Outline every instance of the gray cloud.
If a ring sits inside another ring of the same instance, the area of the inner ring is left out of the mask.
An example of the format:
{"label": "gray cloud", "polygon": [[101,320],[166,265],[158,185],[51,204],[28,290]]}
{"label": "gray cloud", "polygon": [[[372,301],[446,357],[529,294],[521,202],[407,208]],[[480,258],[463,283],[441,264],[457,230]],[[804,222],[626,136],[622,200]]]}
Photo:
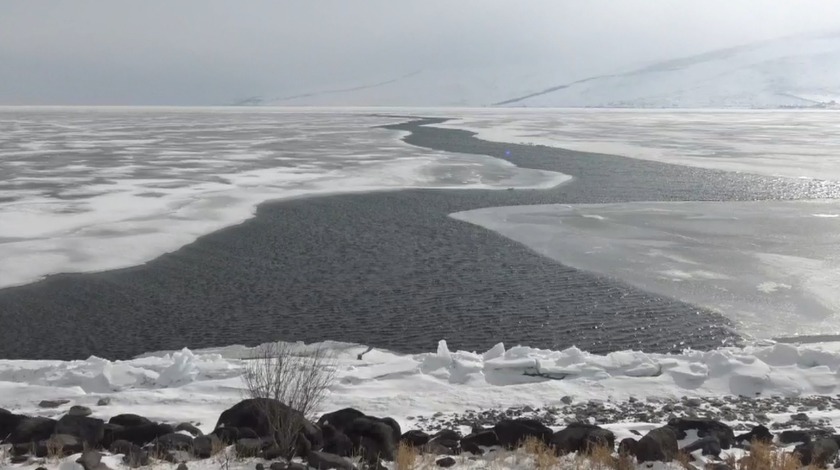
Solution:
{"label": "gray cloud", "polygon": [[0,7],[0,104],[216,104],[255,94],[286,95],[315,88],[381,80],[420,69],[448,69],[553,66],[576,78],[657,60],[787,35],[840,28],[840,7],[832,0],[706,0],[686,1],[642,0],[536,0],[515,2],[504,0],[236,0],[146,0],[128,3],[109,0],[3,0]]}

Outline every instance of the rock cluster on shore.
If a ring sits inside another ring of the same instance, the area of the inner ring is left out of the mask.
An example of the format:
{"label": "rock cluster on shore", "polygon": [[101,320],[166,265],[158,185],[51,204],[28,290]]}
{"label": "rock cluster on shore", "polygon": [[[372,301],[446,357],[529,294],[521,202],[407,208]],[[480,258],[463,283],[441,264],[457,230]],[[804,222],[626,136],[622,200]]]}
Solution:
{"label": "rock cluster on shore", "polygon": [[[158,460],[174,463],[187,463],[232,450],[237,456],[267,459],[271,470],[316,468],[323,469],[382,468],[382,461],[394,461],[401,445],[412,447],[416,453],[435,456],[438,467],[458,466],[455,455],[481,455],[501,449],[517,449],[528,441],[540,443],[557,455],[573,453],[586,454],[596,448],[604,448],[640,462],[671,461],[683,455],[707,456],[720,470],[729,468],[721,457],[723,451],[735,447],[747,449],[755,442],[787,444],[797,443],[795,450],[803,464],[822,466],[835,462],[840,446],[840,435],[801,412],[791,414],[789,421],[797,427],[777,433],[762,424],[739,426],[741,432],[720,420],[721,407],[737,419],[774,410],[795,410],[802,400],[808,400],[806,408],[823,409],[837,405],[836,398],[814,397],[806,399],[780,399],[769,401],[726,398],[714,401],[717,411],[713,412],[706,407],[711,401],[688,400],[665,402],[629,401],[620,410],[592,402],[572,404],[570,399],[563,419],[554,409],[522,408],[413,419],[421,429],[403,430],[393,418],[372,416],[351,407],[327,413],[314,422],[304,419],[298,412],[273,399],[246,399],[221,413],[213,432],[205,435],[191,423],[170,424],[154,422],[136,414],[119,414],[106,421],[91,417],[91,409],[73,405],[60,419],[26,416],[0,409],[0,434],[3,444],[10,446],[12,463],[39,463],[43,458],[81,454],[77,462],[87,470],[108,470],[101,460],[101,451],[121,456],[124,464],[135,469]],[[615,433],[598,425],[607,421],[630,420],[634,417],[661,425],[633,438],[616,439]],[[270,423],[269,418],[303,423],[293,443],[294,458],[276,443],[277,426]],[[41,407],[58,407],[68,402],[41,403]],[[679,443],[695,435],[686,445]],[[551,429],[561,421],[560,430]]]}

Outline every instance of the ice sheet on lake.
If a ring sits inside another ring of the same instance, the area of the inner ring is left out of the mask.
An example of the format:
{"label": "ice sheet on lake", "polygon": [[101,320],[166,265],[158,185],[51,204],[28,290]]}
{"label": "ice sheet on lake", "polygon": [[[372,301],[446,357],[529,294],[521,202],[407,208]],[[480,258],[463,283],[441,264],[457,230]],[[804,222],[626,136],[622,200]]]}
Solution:
{"label": "ice sheet on lake", "polygon": [[840,219],[826,216],[840,214],[840,201],[770,201],[766,202],[699,203],[689,202],[635,203],[592,205],[556,205],[491,208],[455,213],[453,217],[497,232],[529,247],[539,253],[572,267],[612,277],[646,290],[717,310],[735,321],[740,332],[761,337],[779,337],[840,333]]}
{"label": "ice sheet on lake", "polygon": [[402,133],[373,127],[406,120],[372,116],[369,110],[295,110],[109,108],[0,108],[0,288],[30,282],[50,273],[96,271],[142,264],[165,252],[175,250],[202,235],[250,218],[257,204],[267,200],[318,194],[409,188],[505,189],[509,187],[548,188],[568,180],[567,175],[545,171],[517,168],[510,163],[489,157],[447,153],[417,148],[399,141]]}
{"label": "ice sheet on lake", "polygon": [[602,153],[697,167],[785,177],[840,181],[840,139],[836,138],[840,124],[840,113],[829,111],[800,111],[630,110],[531,109],[524,110],[452,110],[446,115],[460,118],[435,126],[470,130],[477,133],[479,138],[491,141],[543,145],[590,152]]}

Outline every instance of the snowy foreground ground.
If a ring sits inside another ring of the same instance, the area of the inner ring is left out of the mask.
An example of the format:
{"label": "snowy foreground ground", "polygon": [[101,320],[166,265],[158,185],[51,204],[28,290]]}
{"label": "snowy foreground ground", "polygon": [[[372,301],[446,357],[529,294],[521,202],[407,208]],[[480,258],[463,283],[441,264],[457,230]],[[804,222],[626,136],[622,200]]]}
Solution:
{"label": "snowy foreground ground", "polygon": [[[700,399],[696,413],[719,412],[720,399],[735,396],[746,398],[836,396],[840,387],[840,343],[800,346],[773,344],[664,355],[625,351],[599,356],[571,348],[560,352],[520,347],[505,349],[501,343],[485,353],[451,352],[443,340],[435,353],[403,355],[352,344],[324,343],[336,352],[337,379],[322,407],[324,412],[351,406],[371,415],[394,417],[404,430],[428,428],[467,410],[501,410],[526,407],[556,410],[560,421],[578,417],[583,404],[594,410],[619,408],[630,403],[647,403],[659,408]],[[72,404],[91,407],[94,417],[106,418],[121,413],[135,413],[163,423],[191,422],[207,434],[212,431],[220,412],[246,397],[241,376],[252,348],[232,346],[216,349],[154,353],[126,361],[110,361],[93,357],[82,361],[0,361],[0,407],[28,415],[61,417]],[[805,410],[811,419],[831,428],[840,427],[840,411],[830,400],[831,406],[774,408],[764,419],[771,430],[774,423],[790,423],[790,414]],[[659,420],[651,424],[625,415],[625,420],[593,412],[587,419],[615,431],[617,441],[665,423]],[[471,460],[459,456],[459,468],[532,468],[527,457],[517,453]],[[757,416],[735,413],[728,423],[734,427],[757,424]],[[38,408],[39,401],[68,398],[68,404],[56,409]],[[77,468],[73,457],[46,463],[47,468]],[[218,459],[190,463],[190,468],[219,468]],[[230,468],[254,468],[255,461],[233,461]],[[104,462],[113,468],[123,467],[118,457],[105,456]],[[99,400],[108,397],[111,403],[98,407]],[[301,354],[311,348],[300,344]],[[679,468],[661,465],[648,468]]]}

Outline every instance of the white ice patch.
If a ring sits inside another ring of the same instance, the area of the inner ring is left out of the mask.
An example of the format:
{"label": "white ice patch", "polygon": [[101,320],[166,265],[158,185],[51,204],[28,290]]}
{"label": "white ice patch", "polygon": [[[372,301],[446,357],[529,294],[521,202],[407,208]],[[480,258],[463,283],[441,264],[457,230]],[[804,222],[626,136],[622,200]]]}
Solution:
{"label": "white ice patch", "polygon": [[[621,204],[521,206],[483,209],[456,213],[452,217],[493,230],[525,245],[537,252],[572,267],[613,277],[646,290],[716,310],[734,320],[741,333],[764,338],[840,333],[840,219],[812,217],[815,209],[827,213],[840,209],[840,201],[789,201],[704,203],[627,203]],[[590,219],[594,213],[604,218],[595,225]]]}
{"label": "white ice patch", "polygon": [[554,172],[519,168],[503,160],[482,156],[447,153],[413,147],[400,141],[403,133],[374,127],[405,120],[371,116],[369,110],[318,110],[158,109],[119,108],[105,109],[0,108],[0,288],[30,282],[52,273],[99,271],[141,264],[193,241],[199,236],[251,218],[257,205],[268,200],[316,195],[410,188],[486,189],[549,188],[567,181],[569,176]]}

